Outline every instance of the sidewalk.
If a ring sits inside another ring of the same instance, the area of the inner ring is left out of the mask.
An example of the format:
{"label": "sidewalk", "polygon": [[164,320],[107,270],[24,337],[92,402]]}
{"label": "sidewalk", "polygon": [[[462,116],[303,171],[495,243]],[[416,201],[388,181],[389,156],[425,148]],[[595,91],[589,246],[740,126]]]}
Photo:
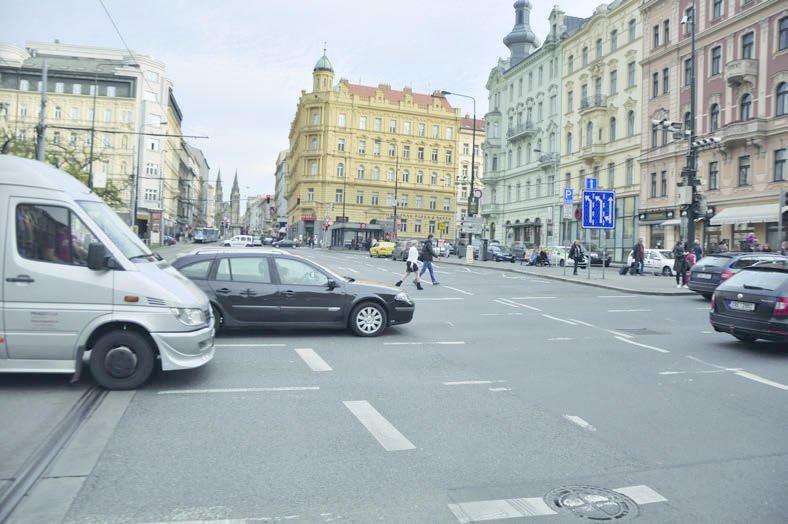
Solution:
{"label": "sidewalk", "polygon": [[488,261],[484,262],[474,261],[473,265],[468,265],[465,260],[454,257],[442,258],[434,260],[438,265],[448,263],[448,264],[497,270],[532,275],[542,278],[567,282],[582,285],[608,289],[627,293],[657,296],[688,296],[697,294],[688,289],[676,288],[675,277],[656,276],[649,274],[642,276],[619,275],[617,267],[608,267],[604,269],[604,279],[602,266],[592,266],[589,279],[589,269],[578,269],[578,276],[573,276],[571,267],[564,268],[560,267],[539,267],[522,265],[518,262],[513,263]]}

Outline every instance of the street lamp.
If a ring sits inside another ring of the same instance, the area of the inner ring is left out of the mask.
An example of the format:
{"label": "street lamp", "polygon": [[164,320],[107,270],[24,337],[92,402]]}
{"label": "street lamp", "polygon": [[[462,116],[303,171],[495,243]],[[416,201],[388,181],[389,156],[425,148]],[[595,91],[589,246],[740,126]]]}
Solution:
{"label": "street lamp", "polygon": [[686,238],[687,246],[690,247],[694,244],[695,237],[694,204],[696,189],[697,149],[694,145],[695,140],[696,90],[696,19],[697,13],[695,0],[692,0],[691,7],[688,15],[682,18],[681,22],[688,25],[691,38],[690,73],[690,114],[688,134],[689,146],[687,156],[687,164],[686,168],[687,176],[687,183],[691,187],[692,199],[690,204],[687,208],[687,233]]}
{"label": "street lamp", "polygon": [[[470,191],[468,205],[468,216],[474,216],[474,208],[472,204],[475,199],[474,191],[475,177],[476,131],[476,101],[474,97],[445,90],[441,90],[442,96],[452,95],[472,100],[473,104],[472,152],[471,167],[471,176]],[[466,260],[473,261],[473,256],[472,233],[468,233],[468,247],[470,250],[470,257],[466,249]]]}

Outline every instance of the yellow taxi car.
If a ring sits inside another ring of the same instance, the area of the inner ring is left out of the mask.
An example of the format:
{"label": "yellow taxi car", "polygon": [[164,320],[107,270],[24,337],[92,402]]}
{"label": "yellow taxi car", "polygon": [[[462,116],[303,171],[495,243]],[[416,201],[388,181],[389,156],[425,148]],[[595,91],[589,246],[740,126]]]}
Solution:
{"label": "yellow taxi car", "polygon": [[369,253],[371,257],[391,257],[395,243],[391,242],[383,241],[375,244],[369,249]]}

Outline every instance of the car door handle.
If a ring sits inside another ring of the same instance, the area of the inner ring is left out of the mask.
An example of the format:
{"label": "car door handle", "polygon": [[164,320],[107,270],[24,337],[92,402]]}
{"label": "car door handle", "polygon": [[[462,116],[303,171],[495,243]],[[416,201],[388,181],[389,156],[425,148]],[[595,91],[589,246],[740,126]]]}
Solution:
{"label": "car door handle", "polygon": [[246,297],[256,296],[257,293],[254,291],[250,289],[248,289],[240,293],[241,296],[248,296]]}
{"label": "car door handle", "polygon": [[30,283],[34,282],[34,278],[33,280],[29,275],[19,275],[16,277],[10,277],[6,278],[7,283],[8,282],[17,283]]}
{"label": "car door handle", "polygon": [[296,293],[294,291],[290,290],[285,290],[287,291],[282,291],[281,294],[286,297],[291,297],[295,296]]}
{"label": "car door handle", "polygon": [[226,288],[221,288],[216,290],[216,293],[223,294],[228,294],[232,291],[230,289]]}

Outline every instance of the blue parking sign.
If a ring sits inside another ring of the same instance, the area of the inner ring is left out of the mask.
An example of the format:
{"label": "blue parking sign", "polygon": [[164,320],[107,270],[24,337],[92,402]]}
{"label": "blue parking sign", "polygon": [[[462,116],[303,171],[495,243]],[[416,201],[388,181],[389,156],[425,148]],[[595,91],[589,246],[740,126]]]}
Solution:
{"label": "blue parking sign", "polygon": [[573,189],[571,188],[566,188],[563,190],[563,194],[564,202],[568,204],[571,204],[573,200]]}
{"label": "blue parking sign", "polygon": [[592,190],[585,190],[583,193],[582,209],[583,207],[583,227],[589,229],[613,229],[615,226],[615,218],[616,200],[614,191]]}

